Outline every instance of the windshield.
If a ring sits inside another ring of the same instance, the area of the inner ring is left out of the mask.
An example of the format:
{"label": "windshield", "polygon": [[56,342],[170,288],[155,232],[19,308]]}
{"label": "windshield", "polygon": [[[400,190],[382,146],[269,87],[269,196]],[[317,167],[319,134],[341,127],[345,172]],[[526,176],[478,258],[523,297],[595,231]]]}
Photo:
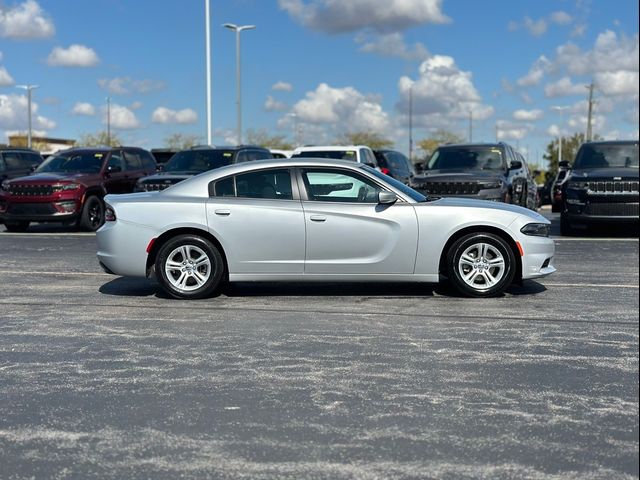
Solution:
{"label": "windshield", "polygon": [[98,152],[84,152],[80,153],[71,153],[59,155],[53,155],[46,159],[35,171],[38,173],[48,172],[46,173],[99,173],[106,153]]}
{"label": "windshield", "polygon": [[412,199],[417,202],[424,202],[428,201],[427,197],[413,189],[409,187],[403,183],[381,172],[374,168],[364,165],[363,168],[368,172],[372,174],[377,178],[383,182],[390,185]]}
{"label": "windshield", "polygon": [[231,164],[233,159],[233,151],[217,150],[191,150],[176,153],[167,163],[164,168],[164,172],[190,172],[199,173]]}
{"label": "windshield", "polygon": [[573,168],[578,169],[613,168],[639,168],[639,149],[637,143],[621,143],[619,144],[584,144],[580,149],[576,158]]}
{"label": "windshield", "polygon": [[506,163],[501,149],[497,147],[452,147],[438,148],[433,154],[427,163],[426,170],[447,170],[451,169],[476,170],[495,170],[497,171],[506,169]]}
{"label": "windshield", "polygon": [[355,150],[324,150],[322,151],[306,151],[302,152],[292,155],[292,158],[320,158],[333,159],[344,160],[357,161],[357,154]]}

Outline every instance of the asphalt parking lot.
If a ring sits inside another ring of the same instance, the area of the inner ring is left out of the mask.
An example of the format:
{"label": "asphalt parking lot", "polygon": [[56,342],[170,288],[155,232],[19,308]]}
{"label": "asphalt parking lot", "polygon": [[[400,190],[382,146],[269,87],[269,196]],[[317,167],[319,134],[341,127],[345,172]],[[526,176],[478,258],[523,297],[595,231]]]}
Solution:
{"label": "asphalt parking lot", "polygon": [[95,235],[75,233],[66,228],[37,226],[31,234],[8,234],[0,228],[0,478],[207,478],[252,479],[559,478],[601,479],[638,477],[638,347],[639,277],[637,232],[603,232],[591,237],[557,238],[556,275],[512,289],[502,298],[480,300],[460,298],[438,287],[425,285],[233,285],[217,298],[187,302],[165,299],[151,280],[119,278],[102,273],[95,259]]}

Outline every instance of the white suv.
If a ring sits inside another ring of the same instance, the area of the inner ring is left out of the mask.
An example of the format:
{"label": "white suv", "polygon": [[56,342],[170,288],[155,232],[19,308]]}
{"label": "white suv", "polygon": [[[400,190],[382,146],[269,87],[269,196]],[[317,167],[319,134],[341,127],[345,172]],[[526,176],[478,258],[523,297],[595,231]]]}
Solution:
{"label": "white suv", "polygon": [[379,167],[375,155],[370,147],[362,145],[351,145],[347,146],[306,146],[296,148],[290,158],[321,158],[349,160],[368,165],[379,170]]}

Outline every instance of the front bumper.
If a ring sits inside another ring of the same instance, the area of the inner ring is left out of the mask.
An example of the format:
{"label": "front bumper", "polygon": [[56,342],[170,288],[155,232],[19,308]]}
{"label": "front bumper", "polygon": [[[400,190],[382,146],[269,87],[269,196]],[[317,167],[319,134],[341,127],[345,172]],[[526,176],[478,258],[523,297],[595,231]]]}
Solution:
{"label": "front bumper", "polygon": [[523,256],[521,257],[522,265],[522,279],[532,279],[544,277],[555,272],[556,268],[552,264],[555,251],[555,244],[554,240],[548,237],[525,236],[521,236],[520,241],[523,251]]}

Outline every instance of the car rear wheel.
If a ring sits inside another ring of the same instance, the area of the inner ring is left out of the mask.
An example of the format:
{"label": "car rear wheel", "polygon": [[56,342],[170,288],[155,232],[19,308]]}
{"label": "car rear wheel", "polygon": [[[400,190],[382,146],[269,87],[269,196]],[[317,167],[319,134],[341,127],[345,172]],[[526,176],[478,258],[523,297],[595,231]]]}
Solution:
{"label": "car rear wheel", "polygon": [[17,221],[15,222],[5,222],[5,227],[8,232],[13,232],[22,233],[27,231],[29,227],[30,223],[31,222],[25,221]]}
{"label": "car rear wheel", "polygon": [[171,239],[160,247],[155,263],[156,275],[162,287],[172,297],[182,299],[196,299],[211,296],[218,288],[223,277],[224,269],[224,262],[219,251],[208,239],[195,235],[181,235]]}
{"label": "car rear wheel", "polygon": [[514,252],[505,240],[498,236],[490,233],[471,233],[460,238],[452,245],[447,253],[447,259],[448,277],[454,288],[464,295],[474,297],[490,297],[502,294],[512,283],[516,270],[516,260]]}
{"label": "car rear wheel", "polygon": [[80,228],[85,231],[96,231],[102,226],[105,220],[104,214],[105,214],[104,204],[100,198],[96,196],[91,196],[86,199],[82,209],[79,224]]}

